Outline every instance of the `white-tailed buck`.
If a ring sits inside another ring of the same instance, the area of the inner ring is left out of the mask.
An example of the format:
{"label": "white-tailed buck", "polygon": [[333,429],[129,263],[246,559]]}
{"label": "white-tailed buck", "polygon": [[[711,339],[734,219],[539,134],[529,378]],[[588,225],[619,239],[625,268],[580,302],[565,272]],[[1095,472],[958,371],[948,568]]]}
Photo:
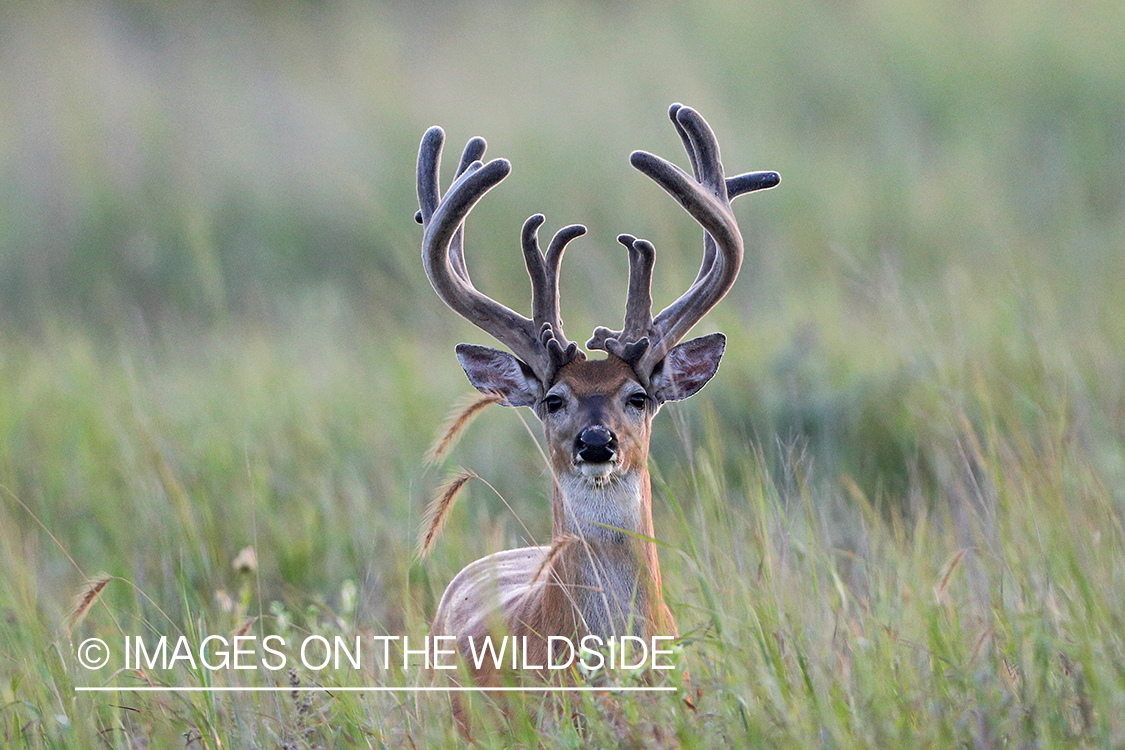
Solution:
{"label": "white-tailed buck", "polygon": [[[479,643],[500,624],[518,641],[527,636],[527,663],[545,664],[549,635],[569,638],[676,635],[676,625],[662,597],[660,570],[653,529],[648,458],[651,422],[663,403],[687,398],[701,389],[716,372],[726,341],[720,332],[679,343],[686,333],[731,289],[743,260],[743,240],[729,202],[736,196],[779,184],[777,172],[754,172],[726,179],[714,134],[698,112],[677,104],[668,113],[689,155],[692,175],[655,154],[634,151],[629,161],[671,195],[705,230],[703,261],[695,281],[679,298],[653,318],[650,289],[655,250],[649,242],[624,234],[617,237],[629,256],[628,294],[622,330],[598,327],[585,346],[607,352],[605,359],[590,360],[564,334],[559,310],[558,273],[565,246],[586,231],[580,224],[561,228],[542,254],[536,235],[545,217],[531,216],[522,229],[523,256],[532,284],[532,318],[525,317],[479,292],[469,278],[463,251],[464,221],[476,202],[510,173],[510,162],[499,158],[482,165],[486,141],[474,137],[465,147],[454,183],[439,199],[438,173],[444,134],[437,126],[426,132],[421,143],[417,175],[424,268],[435,290],[448,306],[506,346],[512,353],[470,344],[459,344],[455,351],[472,385],[482,392],[499,394],[506,406],[530,406],[543,423],[553,477],[552,545],[499,551],[470,564],[457,575],[443,594],[432,625],[432,635],[454,636],[467,661],[470,637]],[[492,664],[470,669],[477,685],[496,685],[499,675]],[[453,707],[462,722],[459,701]]]}

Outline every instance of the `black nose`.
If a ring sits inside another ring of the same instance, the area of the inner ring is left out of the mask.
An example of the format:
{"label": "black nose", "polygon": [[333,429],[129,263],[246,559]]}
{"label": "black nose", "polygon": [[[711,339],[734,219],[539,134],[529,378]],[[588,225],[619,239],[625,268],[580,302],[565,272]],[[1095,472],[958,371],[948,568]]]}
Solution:
{"label": "black nose", "polygon": [[615,435],[607,428],[599,424],[586,428],[577,436],[575,450],[579,457],[585,461],[597,463],[612,461],[615,456],[617,446]]}

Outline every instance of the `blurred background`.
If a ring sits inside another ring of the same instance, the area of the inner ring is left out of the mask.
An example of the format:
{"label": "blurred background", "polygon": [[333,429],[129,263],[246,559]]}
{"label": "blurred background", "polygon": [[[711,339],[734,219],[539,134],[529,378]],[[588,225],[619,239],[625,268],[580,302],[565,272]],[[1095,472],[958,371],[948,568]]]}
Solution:
{"label": "blurred background", "polygon": [[[493,343],[441,304],[422,272],[414,166],[421,133],[436,123],[448,132],[444,186],[465,140],[480,134],[514,170],[475,210],[467,226],[467,261],[479,288],[520,311],[531,306],[517,239],[526,216],[545,213],[544,236],[577,221],[591,230],[567,249],[561,299],[569,337],[583,342],[596,325],[617,325],[623,313],[628,263],[615,235],[627,231],[656,243],[655,305],[662,309],[693,280],[703,251],[700,228],[626,160],[638,148],[688,163],[666,113],[673,101],[695,106],[716,130],[727,171],[779,170],[781,186],[735,203],[748,251],[738,284],[695,332],[725,331],[729,341],[722,368],[702,394],[659,415],[653,445],[654,507],[668,600],[691,644],[692,672],[720,707],[703,747],[771,733],[781,746],[891,747],[882,733],[900,727],[903,747],[989,746],[987,715],[1027,747],[1104,728],[1096,747],[1119,745],[1125,693],[1102,688],[1121,684],[1120,600],[1125,476],[1125,4],[1117,0],[745,0],[517,2],[417,0],[227,3],[95,0],[0,3],[0,710],[6,741],[169,746],[311,746],[307,704],[276,698],[76,700],[70,686],[94,679],[73,665],[69,644],[86,635],[263,632],[424,634],[444,585],[463,565],[494,550],[549,541],[548,481],[530,412],[490,407],[440,466],[422,461],[447,412],[471,390],[453,356],[457,342]],[[323,732],[405,746],[388,721],[447,739],[448,722],[375,697],[331,698]],[[428,561],[412,554],[424,506],[457,465],[476,471]],[[74,594],[101,571],[103,584],[75,610]],[[129,685],[150,677],[101,674]],[[796,667],[789,646],[811,656]]]}
{"label": "blurred background", "polygon": [[[328,2],[6,2],[0,10],[0,467],[6,601],[57,619],[79,577],[60,547],[87,573],[102,569],[137,582],[164,607],[238,587],[229,563],[244,546],[258,547],[263,599],[360,581],[361,606],[392,630],[404,616],[397,586],[426,572],[405,563],[423,505],[445,470],[421,465],[444,412],[469,389],[452,353],[456,342],[492,343],[437,300],[421,271],[414,177],[418,140],[430,124],[448,131],[444,185],[467,138],[481,134],[515,169],[475,210],[467,230],[467,258],[478,286],[518,310],[530,309],[517,235],[528,214],[546,213],[545,233],[581,221],[591,232],[570,247],[563,270],[563,312],[572,339],[620,320],[627,275],[620,231],[656,243],[655,305],[670,303],[696,274],[703,243],[694,222],[626,162],[637,147],[687,163],[665,112],[677,100],[699,109],[717,132],[728,173],[774,168],[782,186],[735,203],[748,247],[742,278],[696,333],[722,329],[731,339],[722,371],[703,395],[661,417],[653,462],[666,490],[688,498],[699,442],[730,469],[761,459],[780,483],[796,472],[825,488],[843,530],[856,492],[890,513],[914,514],[961,476],[950,464],[952,437],[978,417],[1012,430],[1070,430],[1089,450],[1108,485],[1125,478],[1125,314],[1125,4],[1118,2],[799,0],[788,2]],[[517,413],[496,408],[473,428],[453,459],[486,475],[541,540],[547,533],[544,469]],[[437,553],[433,576],[440,582],[478,553],[528,540],[496,496],[477,490],[452,527],[455,554]]]}
{"label": "blurred background", "polygon": [[62,318],[111,335],[131,316],[153,325],[173,319],[211,329],[228,321],[292,317],[301,300],[323,294],[397,329],[416,329],[434,309],[416,265],[412,164],[421,131],[432,123],[446,127],[454,149],[478,133],[515,164],[514,176],[481,208],[471,236],[477,276],[502,293],[522,293],[519,263],[511,248],[523,216],[542,210],[553,225],[581,220],[593,231],[568,265],[568,310],[582,328],[604,311],[597,299],[620,297],[622,255],[612,239],[621,230],[650,235],[660,244],[661,282],[671,294],[697,260],[692,227],[624,161],[634,147],[680,156],[664,111],[681,98],[704,113],[719,133],[729,171],[777,168],[787,182],[776,194],[747,200],[741,211],[753,255],[735,305],[755,324],[779,305],[846,306],[887,280],[929,303],[965,286],[986,297],[1045,294],[1083,321],[1099,319],[1121,270],[1125,156],[1125,11],[1116,3],[965,3],[799,2],[789,4],[698,2],[671,8],[656,3],[256,3],[215,7],[200,3],[5,4],[1,42],[2,301],[6,324],[30,331]]}

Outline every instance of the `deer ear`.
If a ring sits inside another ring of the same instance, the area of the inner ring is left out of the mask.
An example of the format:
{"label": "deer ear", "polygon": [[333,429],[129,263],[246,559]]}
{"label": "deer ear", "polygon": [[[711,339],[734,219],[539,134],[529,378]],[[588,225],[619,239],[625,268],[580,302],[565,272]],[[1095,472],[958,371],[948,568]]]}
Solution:
{"label": "deer ear", "polygon": [[500,393],[505,399],[506,405],[517,406],[530,406],[536,403],[542,390],[542,386],[529,367],[513,355],[496,349],[463,343],[456,346],[456,354],[471,384],[478,390],[484,393]]}
{"label": "deer ear", "polygon": [[664,359],[656,368],[651,376],[652,396],[660,403],[685,399],[699,391],[711,378],[716,372],[725,349],[725,336],[721,333],[714,333],[681,343],[670,350]]}

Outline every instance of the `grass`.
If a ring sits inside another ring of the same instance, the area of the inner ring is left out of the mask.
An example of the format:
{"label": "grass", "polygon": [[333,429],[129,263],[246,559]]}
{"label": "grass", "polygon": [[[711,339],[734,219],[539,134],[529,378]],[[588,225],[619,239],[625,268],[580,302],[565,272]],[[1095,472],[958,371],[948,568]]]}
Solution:
{"label": "grass", "polygon": [[[888,747],[1119,747],[1125,744],[1125,389],[1123,294],[1125,43],[1120,3],[1014,5],[994,0],[952,13],[942,3],[756,3],[471,5],[456,9],[345,3],[214,10],[189,5],[91,3],[79,9],[11,4],[0,19],[0,439],[0,745],[19,747],[421,747],[458,745],[444,698],[382,693],[145,693],[133,688],[167,685],[356,687],[421,679],[366,663],[359,670],[119,670],[123,636],[183,638],[194,649],[209,635],[423,637],[441,591],[463,565],[489,552],[549,538],[546,472],[523,415],[489,406],[438,465],[424,459],[448,409],[469,390],[451,352],[458,340],[485,341],[441,306],[421,275],[411,182],[418,137],[433,122],[447,126],[451,149],[480,132],[516,169],[473,216],[468,253],[477,284],[518,308],[526,296],[515,238],[524,216],[543,210],[551,228],[579,219],[592,229],[568,254],[562,298],[572,334],[618,315],[626,268],[611,236],[627,229],[657,244],[656,299],[671,300],[698,264],[698,230],[628,168],[624,157],[637,146],[678,158],[679,145],[661,113],[675,99],[697,106],[716,127],[729,169],[775,168],[785,180],[780,189],[735,204],[749,244],[744,277],[700,328],[726,331],[730,341],[721,372],[701,395],[658,416],[653,447],[656,526],[667,598],[680,626],[698,711],[673,698],[580,698],[586,736],[529,698],[510,722],[492,725],[480,700],[483,746]],[[473,472],[425,563],[413,557],[426,503],[457,465]],[[77,665],[77,645],[95,636],[118,651],[110,666],[91,672]],[[74,691],[91,683],[121,686],[107,696]]]}
{"label": "grass", "polygon": [[[437,595],[460,566],[487,551],[529,542],[521,525],[492,494],[471,483],[425,565],[412,558],[422,507],[444,472],[420,468],[429,435],[415,423],[439,427],[442,403],[413,392],[418,380],[374,339],[313,320],[307,335],[276,348],[271,334],[249,331],[212,338],[189,352],[152,341],[143,360],[133,349],[102,350],[73,331],[47,342],[8,341],[4,385],[5,416],[7,439],[3,541],[4,730],[7,742],[38,746],[126,746],[138,740],[199,746],[389,746],[455,743],[442,703],[382,695],[153,695],[128,691],[142,685],[389,684],[402,677],[366,664],[360,671],[211,673],[183,668],[132,673],[87,672],[75,663],[74,646],[90,636],[118,645],[123,634],[186,636],[196,647],[206,634],[277,633],[294,644],[306,635],[423,635]],[[910,483],[907,498],[818,467],[817,446],[798,436],[780,444],[732,439],[714,404],[735,396],[720,388],[660,419],[657,526],[668,595],[686,636],[681,652],[703,697],[695,714],[671,698],[654,707],[622,697],[624,723],[590,705],[589,733],[603,743],[653,744],[655,731],[698,747],[747,742],[760,746],[1117,745],[1125,732],[1125,644],[1122,633],[1121,442],[1078,386],[1046,366],[1042,371],[979,372],[967,392],[910,385],[900,404],[928,479]],[[493,406],[449,459],[470,465],[501,490],[539,542],[548,534],[539,459],[514,414]],[[66,628],[73,595],[99,572],[113,576],[79,624]],[[536,730],[532,713],[511,730],[528,742],[542,731],[562,746],[583,744],[568,725]],[[75,684],[122,685],[114,699],[72,692]],[[385,382],[396,410],[370,395],[371,382]],[[247,545],[258,552],[255,566],[231,566]],[[432,389],[459,390],[444,367]],[[354,349],[333,340],[351,334]]]}

